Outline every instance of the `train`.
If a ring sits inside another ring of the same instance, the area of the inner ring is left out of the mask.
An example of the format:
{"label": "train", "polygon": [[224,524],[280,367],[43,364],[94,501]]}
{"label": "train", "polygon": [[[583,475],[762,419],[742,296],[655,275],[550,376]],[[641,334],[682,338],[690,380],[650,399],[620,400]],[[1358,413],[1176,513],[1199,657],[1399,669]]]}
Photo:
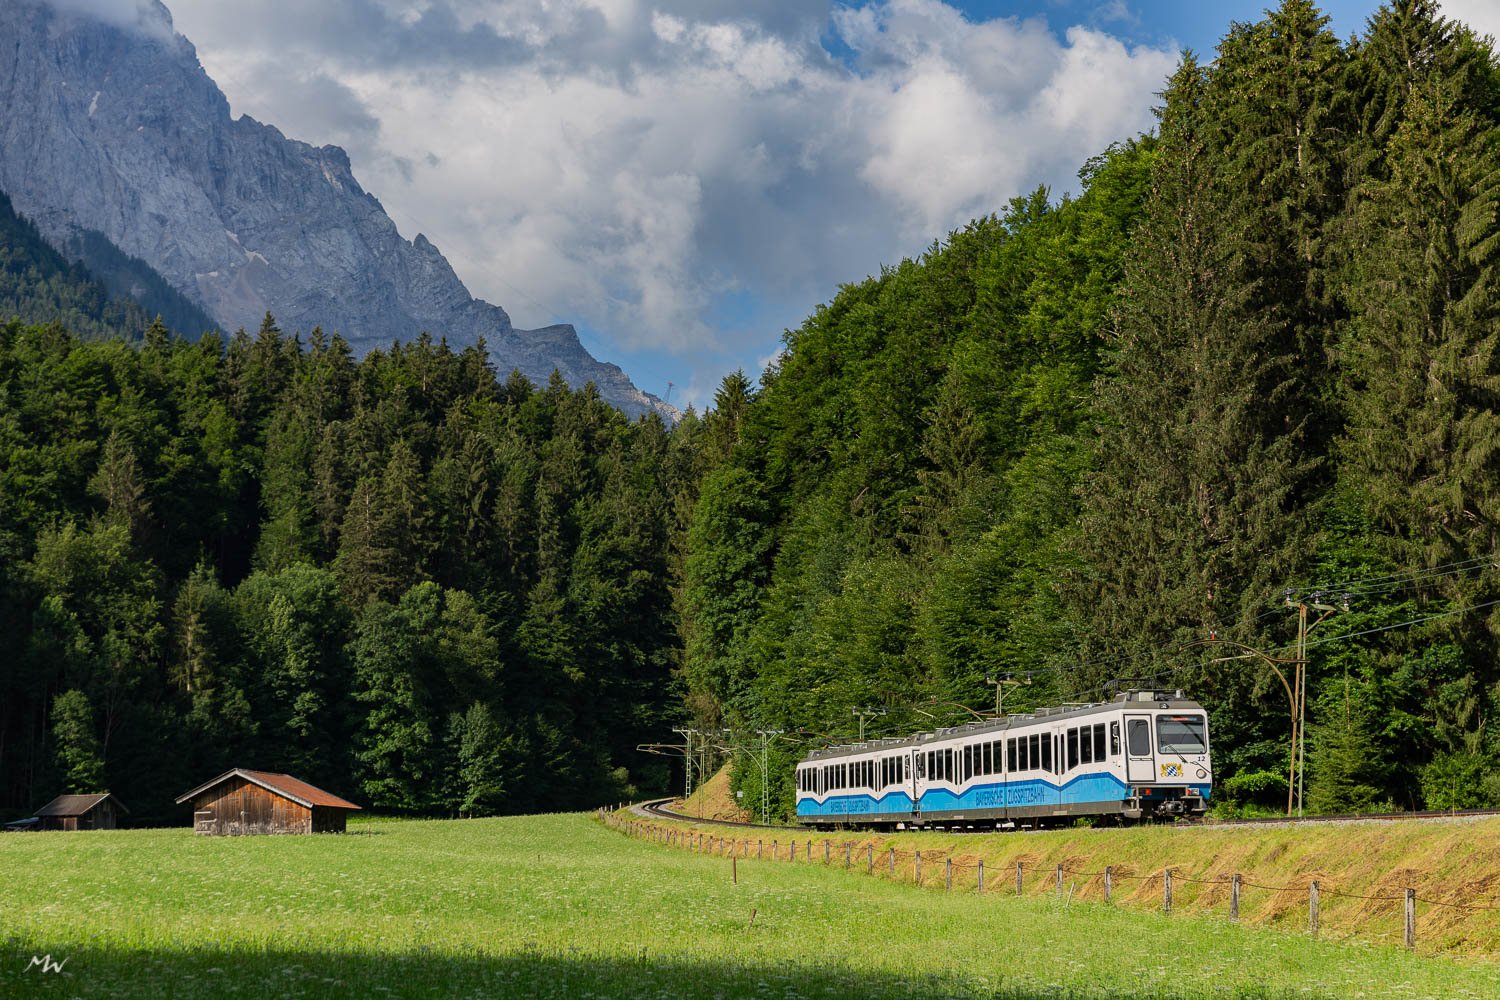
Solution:
{"label": "train", "polygon": [[882,739],[812,751],[796,768],[796,821],[807,826],[887,829],[938,828],[1031,828],[1069,824],[1084,819],[1110,824],[1197,817],[1208,809],[1212,780],[1207,711],[1183,692],[1139,689],[1122,692],[1111,701],[1049,707],[896,739]]}

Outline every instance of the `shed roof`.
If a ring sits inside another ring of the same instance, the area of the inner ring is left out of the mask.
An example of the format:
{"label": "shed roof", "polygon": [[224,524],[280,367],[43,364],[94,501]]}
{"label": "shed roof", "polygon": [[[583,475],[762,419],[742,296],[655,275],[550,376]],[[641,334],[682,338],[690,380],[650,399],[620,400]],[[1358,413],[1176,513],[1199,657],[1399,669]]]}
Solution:
{"label": "shed roof", "polygon": [[358,806],[289,775],[239,768],[235,768],[179,796],[175,801],[179,804],[187,801],[233,777],[239,777],[306,807],[327,807],[359,811]]}
{"label": "shed roof", "polygon": [[[112,798],[111,792],[84,794],[65,794],[57,797],[37,811],[35,815],[39,817],[68,817],[83,816],[106,799]],[[125,812],[130,812],[118,798],[113,798],[114,806]]]}

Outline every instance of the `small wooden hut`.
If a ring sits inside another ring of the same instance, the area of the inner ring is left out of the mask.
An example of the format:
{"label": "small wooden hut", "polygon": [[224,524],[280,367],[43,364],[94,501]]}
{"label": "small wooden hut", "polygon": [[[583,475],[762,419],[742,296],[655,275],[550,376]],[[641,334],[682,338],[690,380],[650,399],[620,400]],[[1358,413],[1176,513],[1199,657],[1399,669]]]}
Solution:
{"label": "small wooden hut", "polygon": [[300,834],[326,832],[345,832],[348,813],[360,809],[356,805],[288,775],[235,768],[178,797],[177,804],[192,801],[195,833],[202,835]]}
{"label": "small wooden hut", "polygon": [[129,811],[118,799],[108,792],[101,793],[60,795],[35,813],[41,830],[104,830],[117,828],[119,815]]}

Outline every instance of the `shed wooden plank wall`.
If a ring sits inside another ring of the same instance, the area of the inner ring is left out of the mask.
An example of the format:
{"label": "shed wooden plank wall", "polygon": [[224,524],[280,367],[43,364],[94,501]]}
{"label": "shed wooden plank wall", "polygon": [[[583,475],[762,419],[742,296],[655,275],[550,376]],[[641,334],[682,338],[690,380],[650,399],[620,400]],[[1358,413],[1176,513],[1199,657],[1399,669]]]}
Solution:
{"label": "shed wooden plank wall", "polygon": [[313,832],[313,814],[312,810],[236,776],[211,789],[194,800],[195,830],[201,834],[230,835],[272,834],[300,834]]}
{"label": "shed wooden plank wall", "polygon": [[110,830],[118,828],[115,808],[109,800],[104,800],[81,816],[42,816],[41,829],[74,831],[81,830]]}

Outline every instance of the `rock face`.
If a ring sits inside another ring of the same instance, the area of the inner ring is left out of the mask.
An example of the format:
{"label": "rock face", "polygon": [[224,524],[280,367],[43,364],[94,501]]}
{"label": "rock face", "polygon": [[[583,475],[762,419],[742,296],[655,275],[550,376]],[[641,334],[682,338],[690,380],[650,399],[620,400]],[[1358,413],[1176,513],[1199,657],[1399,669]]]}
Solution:
{"label": "rock face", "polygon": [[653,410],[672,418],[673,408],[636,388],[619,368],[593,359],[567,324],[531,331],[514,329],[504,309],[473,298],[438,249],[422,235],[405,241],[376,198],[360,188],[343,149],[288,140],[275,128],[244,116],[233,119],[226,99],[199,64],[192,44],[173,30],[168,9],[152,0],[132,23],[117,24],[53,8],[41,0],[0,0],[0,189],[59,248],[85,229],[99,232],[128,254],[144,260],[228,330],[257,328],[267,310],[288,330],[340,332],[358,353],[427,331],[459,348],[484,338],[502,375],[516,367],[540,385],[557,369],[574,387],[593,380],[604,397],[633,417]]}

